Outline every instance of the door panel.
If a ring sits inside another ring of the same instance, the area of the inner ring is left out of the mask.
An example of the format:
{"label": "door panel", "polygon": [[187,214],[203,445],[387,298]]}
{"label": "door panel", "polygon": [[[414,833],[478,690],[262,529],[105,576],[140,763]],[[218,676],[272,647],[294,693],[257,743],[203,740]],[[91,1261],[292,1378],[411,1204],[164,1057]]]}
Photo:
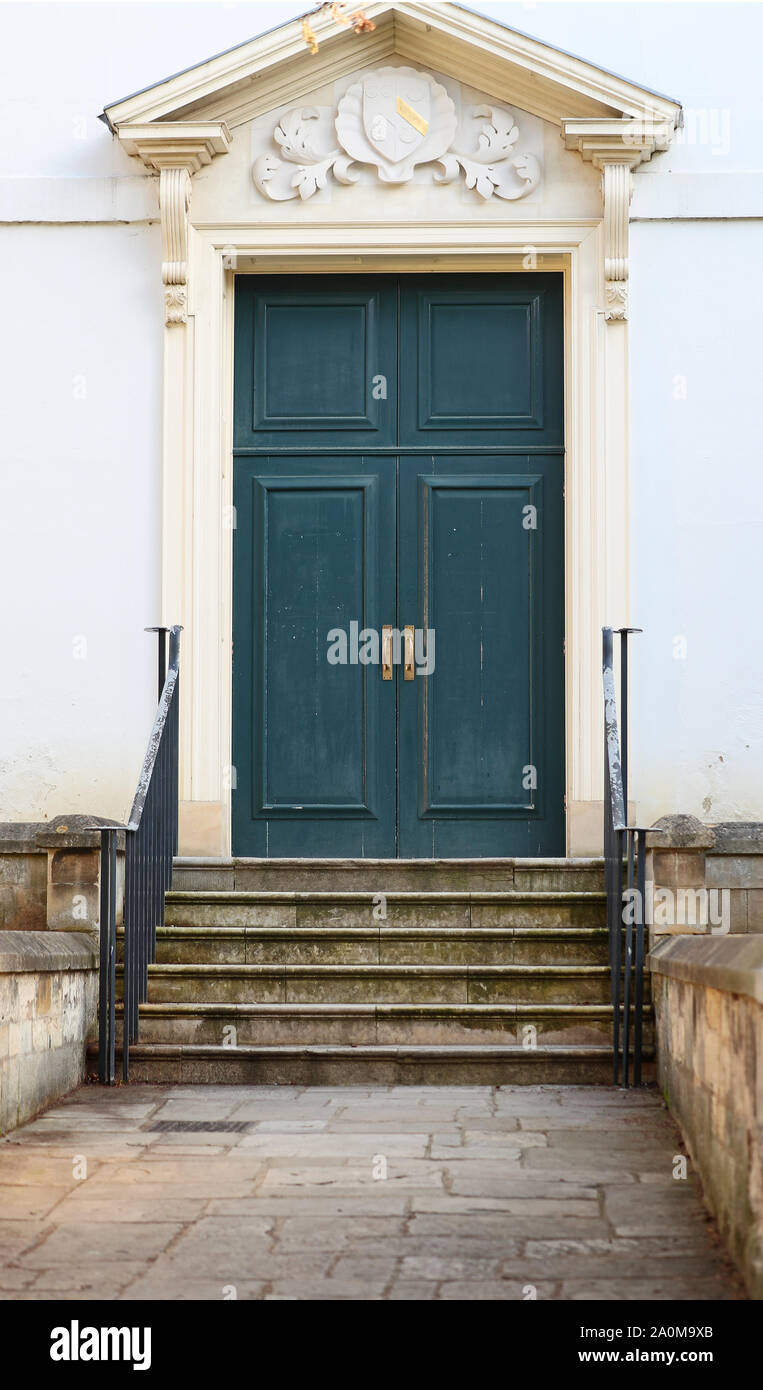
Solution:
{"label": "door panel", "polygon": [[394,610],[395,461],[272,456],[242,461],[237,464],[234,599],[234,764],[242,775],[234,797],[236,844],[249,846],[246,853],[280,855],[395,855],[394,793],[395,755],[394,690],[380,682],[378,666],[365,665],[350,641],[346,665],[329,662],[329,634],[335,629],[379,629]]}
{"label": "door panel", "polygon": [[[562,445],[561,386],[561,297],[556,286],[548,286],[559,277],[453,276],[406,281],[401,292],[401,361],[400,438],[402,446],[465,447]],[[413,377],[415,390],[405,389]]]}
{"label": "door panel", "polygon": [[400,685],[399,810],[401,854],[414,856],[535,854],[564,852],[562,607],[546,604],[545,593],[555,594],[560,577],[562,524],[559,458],[485,456],[403,457],[400,466],[400,621],[435,633],[433,672]]}
{"label": "door panel", "polygon": [[384,447],[396,444],[397,284],[381,276],[371,281],[358,277],[320,279],[241,277],[237,282],[235,382],[235,447],[278,448]]}

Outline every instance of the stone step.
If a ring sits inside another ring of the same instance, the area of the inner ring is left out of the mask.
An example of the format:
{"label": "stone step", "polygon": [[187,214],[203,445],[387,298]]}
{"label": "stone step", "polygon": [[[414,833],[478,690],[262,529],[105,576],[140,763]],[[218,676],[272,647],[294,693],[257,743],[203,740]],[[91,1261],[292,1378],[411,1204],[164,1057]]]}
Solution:
{"label": "stone step", "polygon": [[508,928],[380,927],[301,927],[202,927],[166,926],[157,930],[156,959],[159,964],[494,964],[606,964],[609,955],[606,928],[512,927]]}
{"label": "stone step", "polygon": [[[460,1085],[575,1084],[606,1085],[612,1082],[611,1047],[590,1044],[539,1047],[532,1052],[516,1046],[445,1046],[419,1045],[350,1047],[320,1046],[240,1047],[146,1044],[141,1042],[130,1047],[130,1075],[132,1081],[162,1084],[319,1085],[327,1086],[372,1085]],[[643,1078],[646,1082],[653,1078],[653,1063],[647,1058]]]}
{"label": "stone step", "polygon": [[168,925],[207,927],[279,926],[300,929],[307,927],[420,926],[458,928],[489,927],[592,927],[605,925],[606,901],[604,891],[468,892],[420,892],[396,890],[382,895],[357,891],[252,891],[170,891],[166,896],[165,920]]}
{"label": "stone step", "polygon": [[374,965],[285,965],[281,964],[183,965],[153,964],[148,969],[148,998],[149,1002],[310,1003],[531,1003],[606,1003],[610,997],[609,968],[605,965]]}
{"label": "stone step", "polygon": [[[219,1004],[147,1003],[140,1007],[140,1041],[144,1043],[245,1046],[322,1045],[485,1044],[583,1044],[609,1045],[612,1037],[612,1009],[600,1004],[579,1005],[301,1004]],[[652,1017],[645,1020],[644,1041],[651,1045],[653,1038]]]}
{"label": "stone step", "polygon": [[[320,1084],[496,1084],[610,1082],[612,1022],[602,860],[194,860],[175,862],[173,889],[166,897],[166,925],[157,931],[157,959],[148,972],[148,1001],[140,1006],[140,1038],[131,1051],[131,1078],[154,1081]],[[645,1046],[654,1045],[651,1013],[645,1021]]]}
{"label": "stone step", "polygon": [[217,859],[177,858],[174,865],[173,888],[177,890],[239,891],[360,890],[379,892],[398,890],[462,891],[497,890],[536,891],[602,890],[604,882],[603,860],[599,858],[555,859],[488,858],[484,859],[413,860],[397,859]]}

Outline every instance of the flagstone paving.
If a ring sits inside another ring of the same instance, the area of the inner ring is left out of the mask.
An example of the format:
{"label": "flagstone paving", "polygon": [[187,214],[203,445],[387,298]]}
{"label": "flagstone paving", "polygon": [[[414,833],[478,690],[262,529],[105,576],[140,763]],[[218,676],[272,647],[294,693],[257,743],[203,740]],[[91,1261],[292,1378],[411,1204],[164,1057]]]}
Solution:
{"label": "flagstone paving", "polygon": [[[110,1090],[86,1086],[0,1143],[0,1299],[193,1299],[728,1300],[745,1296],[701,1203],[690,1166],[686,1180],[674,1177],[675,1159],[684,1152],[677,1131],[656,1092],[584,1087],[325,1088],[134,1086]],[[159,1122],[182,1123],[179,1129],[154,1129]]]}

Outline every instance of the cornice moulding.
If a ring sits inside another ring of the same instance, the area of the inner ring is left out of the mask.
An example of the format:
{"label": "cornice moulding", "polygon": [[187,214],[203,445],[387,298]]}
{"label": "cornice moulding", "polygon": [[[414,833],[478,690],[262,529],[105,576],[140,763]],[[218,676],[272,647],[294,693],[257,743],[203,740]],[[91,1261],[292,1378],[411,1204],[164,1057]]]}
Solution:
{"label": "cornice moulding", "polygon": [[116,128],[118,139],[128,154],[138,157],[149,171],[156,172],[169,168],[181,168],[192,174],[211,162],[216,155],[227,153],[232,138],[225,121],[213,122],[183,122],[123,123]]}
{"label": "cornice moulding", "polygon": [[656,121],[643,114],[639,118],[628,117],[611,120],[567,118],[562,121],[562,137],[568,150],[578,152],[583,159],[601,168],[605,163],[614,162],[626,164],[633,168],[650,159],[654,153],[667,150],[676,127],[663,120]]}
{"label": "cornice moulding", "polygon": [[378,0],[363,7],[377,27],[373,33],[359,37],[346,29],[338,29],[328,12],[310,16],[320,49],[314,57],[306,53],[300,20],[296,20],[107,107],[103,114],[112,131],[127,122],[156,121],[207,110],[235,122],[303,97],[306,92],[352,70],[392,54],[471,83],[490,95],[557,123],[576,112],[582,117],[622,115],[664,121],[674,128],[680,117],[680,104],[535,39],[444,0]]}
{"label": "cornice moulding", "polygon": [[596,102],[613,107],[631,115],[640,115],[646,111],[669,119],[680,111],[680,105],[669,98],[653,92],[564,51],[455,4],[440,3],[436,0],[414,0],[414,3],[398,3],[393,8],[399,13],[402,28],[415,28],[430,35],[432,31],[483,49],[487,55],[494,55],[507,64],[512,64],[539,78],[566,88]]}

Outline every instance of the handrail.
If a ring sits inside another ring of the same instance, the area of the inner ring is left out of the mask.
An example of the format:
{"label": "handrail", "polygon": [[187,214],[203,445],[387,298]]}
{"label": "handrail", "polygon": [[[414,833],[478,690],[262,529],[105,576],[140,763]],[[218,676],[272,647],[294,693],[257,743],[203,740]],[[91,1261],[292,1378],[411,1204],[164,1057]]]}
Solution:
{"label": "handrail", "polygon": [[613,663],[613,629],[603,628],[603,684],[605,727],[605,750],[608,772],[608,784],[613,827],[617,831],[625,830],[627,824],[627,809],[625,805],[617,714],[617,700],[615,690]]}
{"label": "handrail", "polygon": [[[602,632],[602,666],[604,709],[604,839],[606,910],[609,948],[610,988],[613,1019],[613,1082],[628,1087],[629,1069],[632,1054],[634,1086],[641,1084],[643,1043],[644,947],[646,888],[646,827],[628,826],[628,637],[641,629],[603,627]],[[622,741],[619,727],[614,668],[614,631],[620,636],[621,718]],[[633,1050],[630,1046],[631,1022],[633,1026]]]}
{"label": "handrail", "polygon": [[162,738],[170,713],[175,690],[179,677],[179,668],[171,663],[153,726],[126,829],[135,831],[139,829],[154,769],[156,765]]}
{"label": "handrail", "polygon": [[[118,833],[124,833],[124,908],[122,1078],[129,1080],[129,1045],[137,1039],[139,1004],[146,1000],[148,966],[155,958],[157,925],[164,925],[164,896],[170,885],[178,837],[179,659],[181,626],[146,628],[158,634],[158,667],[159,701],[127,826],[101,827],[100,989],[99,994],[99,1080],[109,1085],[115,1082],[115,1010],[117,885],[116,856]],[[165,648],[169,633],[169,665]]]}

